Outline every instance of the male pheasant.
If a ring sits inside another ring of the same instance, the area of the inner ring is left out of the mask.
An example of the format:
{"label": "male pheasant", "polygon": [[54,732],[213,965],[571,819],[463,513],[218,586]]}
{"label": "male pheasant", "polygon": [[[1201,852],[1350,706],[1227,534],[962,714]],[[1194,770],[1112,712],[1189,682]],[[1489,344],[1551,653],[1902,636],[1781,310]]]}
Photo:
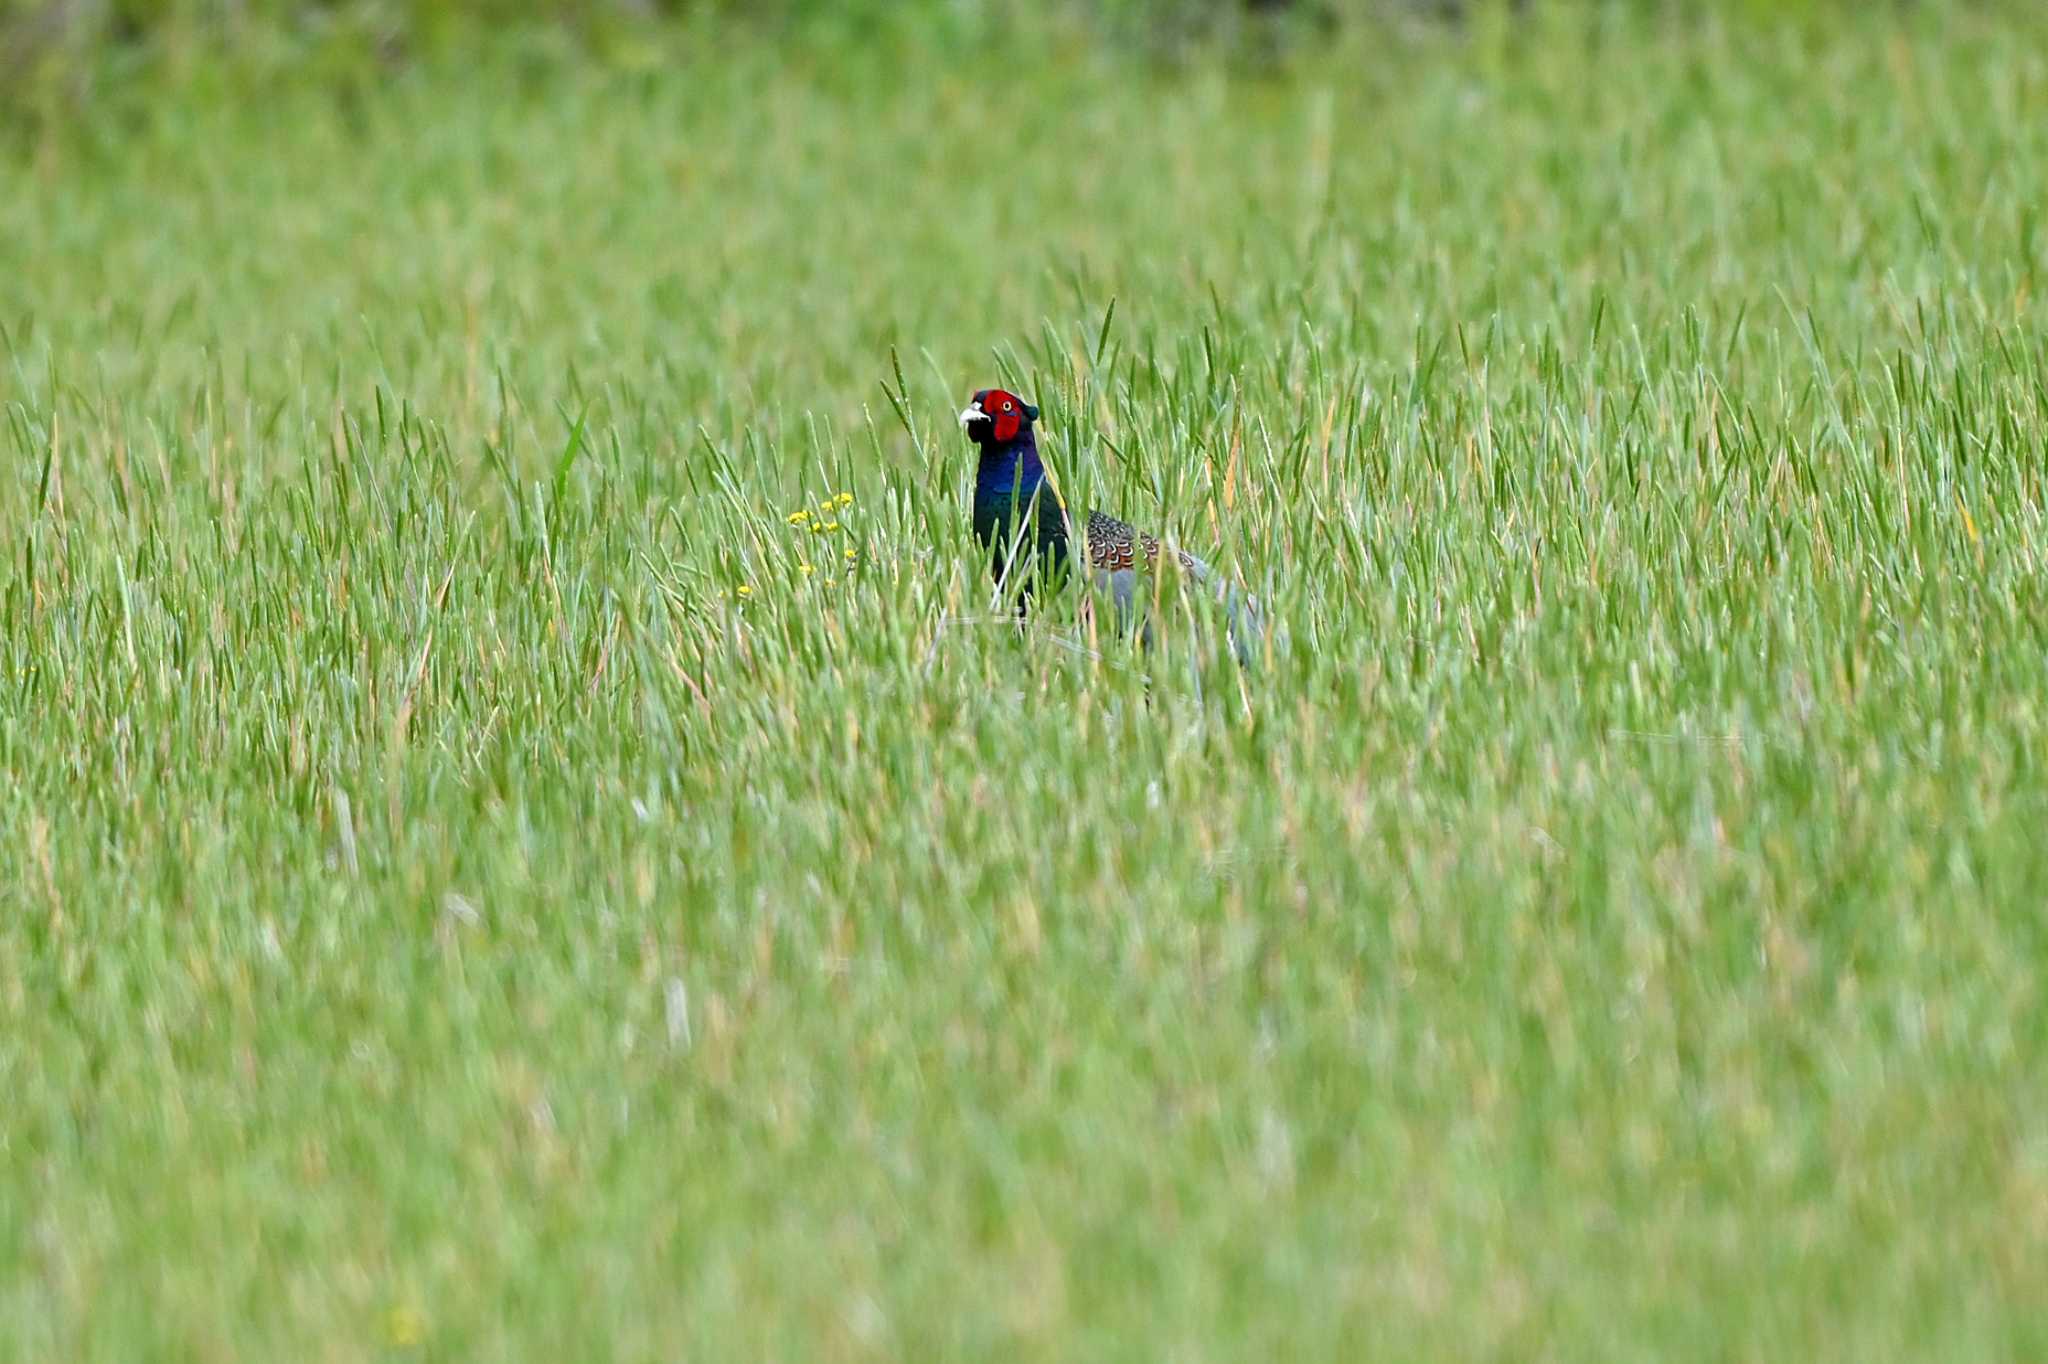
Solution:
{"label": "male pheasant", "polygon": [[[1060,579],[1068,568],[1071,522],[1063,502],[1047,481],[1033,432],[1039,409],[1003,389],[977,391],[959,419],[980,454],[972,508],[972,524],[998,583],[1005,585],[1012,552],[1024,559],[1016,586],[1028,590],[1033,578]],[[1241,664],[1250,665],[1253,644],[1262,632],[1255,602],[1218,577],[1205,563],[1102,511],[1090,511],[1081,523],[1093,584],[1110,592],[1120,628],[1128,626],[1139,606],[1139,574],[1157,572],[1162,554],[1170,555],[1181,571],[1198,584],[1210,586],[1227,610],[1230,643]]]}

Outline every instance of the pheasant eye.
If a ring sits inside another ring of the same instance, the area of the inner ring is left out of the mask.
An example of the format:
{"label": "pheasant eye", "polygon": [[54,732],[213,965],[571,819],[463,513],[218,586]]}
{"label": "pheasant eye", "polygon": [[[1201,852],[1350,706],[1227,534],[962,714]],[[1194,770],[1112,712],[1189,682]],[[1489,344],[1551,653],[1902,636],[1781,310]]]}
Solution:
{"label": "pheasant eye", "polygon": [[1007,413],[1013,411],[1013,404],[1009,401],[1006,400],[1003,404],[1002,410]]}

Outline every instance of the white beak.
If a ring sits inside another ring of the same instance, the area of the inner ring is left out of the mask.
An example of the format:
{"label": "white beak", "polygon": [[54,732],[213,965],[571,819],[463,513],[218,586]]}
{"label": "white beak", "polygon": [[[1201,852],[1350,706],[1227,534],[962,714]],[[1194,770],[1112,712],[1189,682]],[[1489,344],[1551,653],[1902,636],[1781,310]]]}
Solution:
{"label": "white beak", "polygon": [[959,420],[964,428],[977,421],[986,421],[991,420],[978,403],[971,403],[967,408],[963,409],[959,416]]}

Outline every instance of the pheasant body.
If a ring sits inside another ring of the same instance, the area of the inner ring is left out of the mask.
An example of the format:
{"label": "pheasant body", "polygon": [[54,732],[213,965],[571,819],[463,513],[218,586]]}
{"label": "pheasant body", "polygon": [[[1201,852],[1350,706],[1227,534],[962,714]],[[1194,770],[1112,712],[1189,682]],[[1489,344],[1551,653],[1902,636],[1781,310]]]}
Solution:
{"label": "pheasant body", "polygon": [[[999,586],[1015,586],[1026,599],[1040,581],[1059,582],[1069,569],[1071,522],[1062,500],[1047,481],[1032,429],[1038,410],[1001,390],[982,390],[960,417],[969,435],[981,448],[972,509],[973,526]],[[1255,603],[1227,583],[1218,583],[1206,563],[1102,511],[1090,511],[1081,521],[1090,577],[1095,587],[1111,594],[1120,628],[1129,626],[1138,608],[1139,573],[1156,573],[1162,554],[1170,555],[1180,570],[1199,584],[1213,584],[1228,611],[1231,643],[1241,662],[1250,663],[1250,641],[1262,632]],[[1028,564],[1013,564],[1010,556],[1022,553]]]}

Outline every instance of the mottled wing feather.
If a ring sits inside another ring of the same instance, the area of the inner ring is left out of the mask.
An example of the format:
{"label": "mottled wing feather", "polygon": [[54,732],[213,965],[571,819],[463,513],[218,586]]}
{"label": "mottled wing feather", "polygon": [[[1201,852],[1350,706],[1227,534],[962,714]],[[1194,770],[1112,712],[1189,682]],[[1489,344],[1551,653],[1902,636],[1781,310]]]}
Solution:
{"label": "mottled wing feather", "polygon": [[[1091,511],[1087,519],[1086,532],[1091,566],[1100,571],[1115,572],[1134,569],[1141,554],[1148,569],[1155,565],[1162,547],[1157,537],[1138,532],[1128,523],[1099,511]],[[1182,568],[1193,571],[1197,562],[1184,552],[1175,552]]]}
{"label": "mottled wing feather", "polygon": [[1098,511],[1091,511],[1087,519],[1086,536],[1091,566],[1102,571],[1113,572],[1131,568],[1135,561],[1137,534],[1131,525]]}

